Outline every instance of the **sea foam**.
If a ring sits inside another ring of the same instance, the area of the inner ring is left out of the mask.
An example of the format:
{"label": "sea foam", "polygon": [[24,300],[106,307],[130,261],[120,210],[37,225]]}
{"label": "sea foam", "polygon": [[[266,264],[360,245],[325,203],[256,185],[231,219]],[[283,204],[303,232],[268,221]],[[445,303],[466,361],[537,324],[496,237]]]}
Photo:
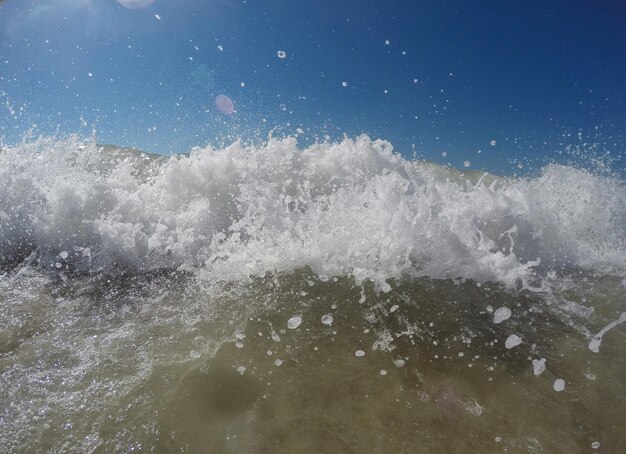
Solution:
{"label": "sea foam", "polygon": [[0,155],[0,260],[5,265],[35,257],[41,266],[55,272],[71,269],[83,272],[135,272],[181,268],[215,280],[231,280],[309,267],[320,276],[352,275],[358,284],[368,278],[385,291],[387,279],[406,275],[469,279],[498,282],[509,288],[538,287],[541,274],[552,268],[575,267],[623,272],[626,267],[626,187],[622,180],[562,165],[548,165],[537,178],[509,179],[404,159],[388,142],[362,137],[299,148],[295,138],[271,139],[261,146],[244,146],[237,142],[223,149],[195,148],[190,154],[165,158],[113,147],[104,147],[73,137],[64,140],[42,139],[3,150]]}

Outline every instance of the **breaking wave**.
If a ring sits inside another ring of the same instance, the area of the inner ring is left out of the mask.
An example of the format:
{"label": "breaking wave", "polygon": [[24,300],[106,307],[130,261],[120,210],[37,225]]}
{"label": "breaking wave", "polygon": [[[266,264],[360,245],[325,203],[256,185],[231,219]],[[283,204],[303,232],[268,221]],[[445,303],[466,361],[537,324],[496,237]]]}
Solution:
{"label": "breaking wave", "polygon": [[245,146],[238,142],[222,149],[194,148],[189,155],[162,157],[70,137],[63,140],[45,138],[0,151],[0,264],[5,268],[27,260],[51,271],[102,272],[145,272],[164,269],[182,269],[213,280],[233,280],[308,267],[320,276],[351,276],[359,283],[368,278],[385,291],[387,279],[408,275],[438,278],[469,278],[481,282],[497,282],[509,288],[538,288],[547,273],[571,267],[621,273],[626,267],[626,186],[623,180],[567,166],[549,164],[536,178],[512,179],[404,159],[388,142],[362,137],[299,148],[295,138],[271,139],[261,146]]}

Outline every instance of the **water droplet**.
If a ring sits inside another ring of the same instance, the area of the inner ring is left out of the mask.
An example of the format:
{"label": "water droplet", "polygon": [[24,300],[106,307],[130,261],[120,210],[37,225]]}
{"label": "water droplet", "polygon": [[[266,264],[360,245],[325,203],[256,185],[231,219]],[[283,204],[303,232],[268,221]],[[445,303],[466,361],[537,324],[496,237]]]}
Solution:
{"label": "water droplet", "polygon": [[321,317],[321,322],[325,325],[330,326],[333,322],[333,316],[330,314],[326,314]]}
{"label": "water droplet", "polygon": [[496,144],[496,140],[494,139],[495,140],[491,140],[490,143],[491,146],[495,146]]}
{"label": "water droplet", "polygon": [[196,359],[200,358],[201,356],[200,352],[195,350],[191,350],[189,354],[190,357]]}
{"label": "water droplet", "polygon": [[506,307],[500,307],[494,312],[494,316],[493,323],[498,324],[506,320],[510,317],[512,313],[510,309]]}
{"label": "water droplet", "polygon": [[60,252],[59,256],[63,259],[67,259],[69,254],[68,253],[67,251],[64,251]]}
{"label": "water droplet", "polygon": [[297,328],[301,325],[302,319],[300,316],[293,316],[293,317],[289,319],[287,323],[287,327],[292,330]]}
{"label": "water droplet", "polygon": [[278,58],[282,59],[286,58],[287,55],[285,51],[279,50],[277,53]]}
{"label": "water droplet", "polygon": [[520,337],[515,334],[511,334],[506,340],[505,342],[505,346],[508,350],[509,349],[513,348],[518,345],[521,344],[522,340]]}
{"label": "water droplet", "polygon": [[380,370],[380,375],[384,376],[387,375],[388,371],[387,373],[387,370],[383,369]]}
{"label": "water droplet", "polygon": [[564,390],[565,388],[565,381],[562,379],[556,379],[554,383],[553,388],[555,391],[560,392]]}
{"label": "water droplet", "polygon": [[283,363],[283,361],[282,360],[277,358],[274,362],[275,366],[280,367]]}
{"label": "water droplet", "polygon": [[595,441],[591,443],[591,447],[594,449],[598,449],[600,447],[600,443],[596,441]]}
{"label": "water droplet", "polygon": [[532,360],[533,370],[534,375],[537,376],[541,375],[545,370],[545,364],[546,360],[547,359],[543,358],[538,360],[536,359]]}
{"label": "water droplet", "polygon": [[355,352],[355,356],[358,357],[363,357],[365,356],[365,352],[362,350],[358,350]]}
{"label": "water droplet", "polygon": [[342,81],[342,85],[343,87],[347,87],[348,85],[348,83],[344,81],[343,83]]}

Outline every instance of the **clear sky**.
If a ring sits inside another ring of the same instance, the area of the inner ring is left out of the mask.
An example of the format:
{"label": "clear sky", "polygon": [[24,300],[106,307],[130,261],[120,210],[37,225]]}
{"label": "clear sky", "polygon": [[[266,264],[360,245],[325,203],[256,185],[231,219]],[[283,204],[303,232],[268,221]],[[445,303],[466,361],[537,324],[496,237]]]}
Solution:
{"label": "clear sky", "polygon": [[[511,174],[518,167],[510,162],[535,163],[576,158],[563,153],[569,144],[617,156],[626,152],[626,2],[619,0],[593,1],[575,0],[516,1],[494,0],[377,0],[5,0],[0,2],[0,132],[4,143],[17,143],[34,124],[40,134],[90,133],[95,126],[99,142],[132,146],[159,153],[185,152],[195,145],[228,143],[237,138],[251,140],[303,130],[302,144],[327,136],[332,139],[364,133],[391,141],[397,151],[461,167],[466,159],[472,167]],[[235,112],[221,113],[214,100],[221,94],[233,100]],[[623,170],[625,157],[613,164]]]}

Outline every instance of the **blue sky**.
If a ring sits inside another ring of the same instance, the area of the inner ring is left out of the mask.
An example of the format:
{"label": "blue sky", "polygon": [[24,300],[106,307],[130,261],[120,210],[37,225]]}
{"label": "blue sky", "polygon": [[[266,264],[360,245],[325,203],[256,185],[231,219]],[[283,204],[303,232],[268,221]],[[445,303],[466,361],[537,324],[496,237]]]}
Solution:
{"label": "blue sky", "polygon": [[[519,2],[498,0],[476,2],[444,0],[387,1],[347,0],[155,0],[144,8],[130,9],[115,0],[6,0],[0,3],[0,134],[5,144],[18,142],[32,125],[42,134],[89,133],[95,126],[99,142],[133,146],[160,153],[185,152],[195,145],[230,143],[233,139],[255,140],[303,129],[302,144],[327,136],[333,139],[364,133],[391,141],[397,151],[461,167],[466,159],[472,167],[503,173],[521,172],[515,164],[522,162],[524,169],[555,160],[576,159],[564,153],[568,145],[588,149],[596,143],[595,153],[619,156],[626,150],[626,3],[619,1],[556,0]],[[236,113],[226,116],[214,106],[217,95],[226,95],[234,101]],[[624,157],[613,165],[624,168]]]}

